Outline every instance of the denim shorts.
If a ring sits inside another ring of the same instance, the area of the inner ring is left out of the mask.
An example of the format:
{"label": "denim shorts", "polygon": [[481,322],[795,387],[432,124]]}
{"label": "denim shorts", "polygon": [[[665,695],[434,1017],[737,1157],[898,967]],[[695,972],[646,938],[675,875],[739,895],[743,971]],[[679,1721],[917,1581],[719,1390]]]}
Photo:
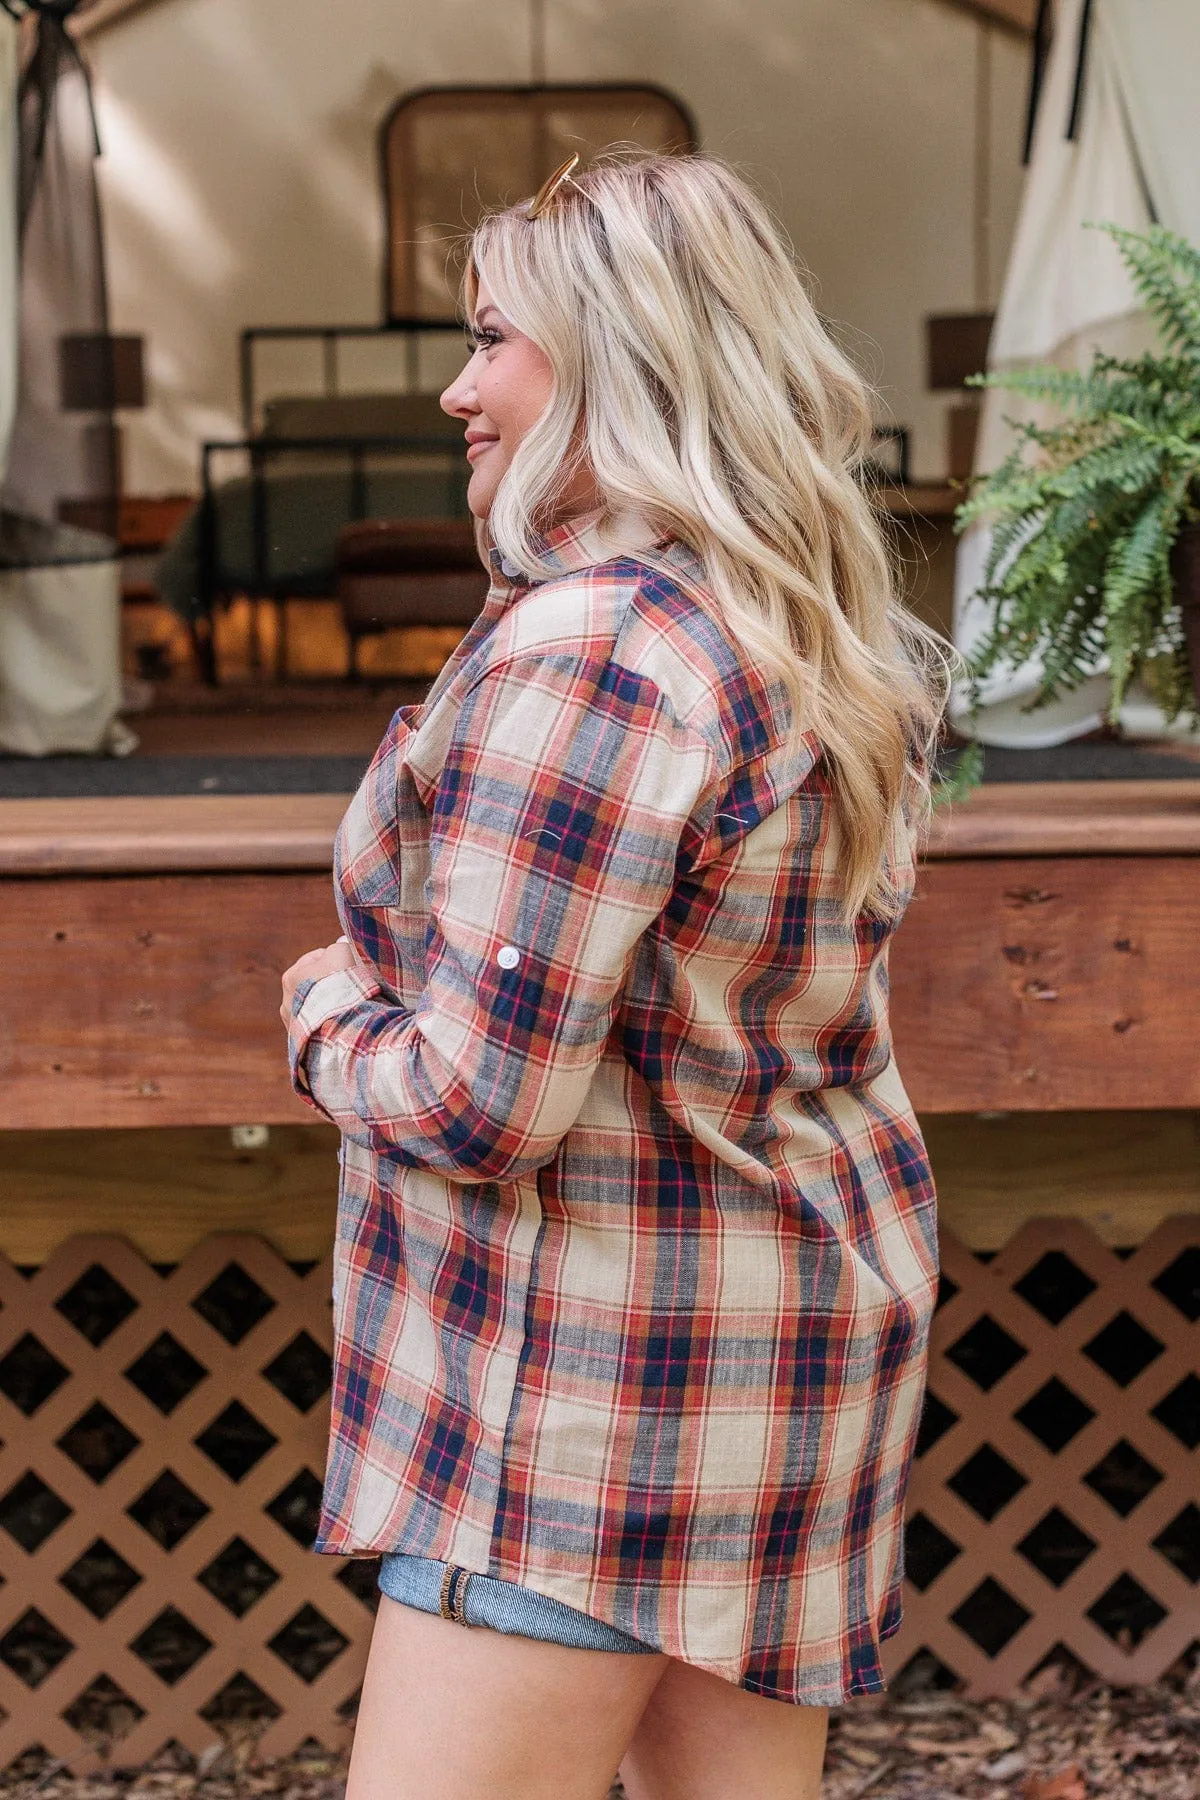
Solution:
{"label": "denim shorts", "polygon": [[569,1606],[516,1583],[462,1569],[442,1561],[398,1552],[383,1555],[377,1585],[389,1598],[467,1626],[478,1626],[568,1647],[629,1653],[654,1654],[654,1649],[622,1631]]}

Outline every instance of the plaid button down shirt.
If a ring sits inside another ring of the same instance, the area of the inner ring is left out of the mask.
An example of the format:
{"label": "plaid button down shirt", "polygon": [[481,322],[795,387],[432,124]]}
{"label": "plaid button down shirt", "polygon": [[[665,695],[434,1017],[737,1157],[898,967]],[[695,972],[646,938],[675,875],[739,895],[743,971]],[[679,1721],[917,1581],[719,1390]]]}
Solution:
{"label": "plaid button down shirt", "polygon": [[[782,748],[785,697],[750,665],[721,620],[692,554],[625,521],[617,545],[587,522],[546,539],[553,580],[495,579],[482,613],[419,706],[399,711],[343,821],[334,871],[342,925],[370,973],[336,972],[297,988],[289,1040],[295,1085],[343,1134],[335,1284],[335,1377],[320,1551],[423,1554],[524,1584],[759,1693],[821,1705],[882,1686],[879,1645],[898,1625],[903,1502],[920,1402],[936,1261],[932,1187],[923,1144],[893,1060],[886,1020],[886,926],[840,921],[837,832],[818,744]],[[892,852],[901,887],[911,886],[911,851],[898,827]]]}

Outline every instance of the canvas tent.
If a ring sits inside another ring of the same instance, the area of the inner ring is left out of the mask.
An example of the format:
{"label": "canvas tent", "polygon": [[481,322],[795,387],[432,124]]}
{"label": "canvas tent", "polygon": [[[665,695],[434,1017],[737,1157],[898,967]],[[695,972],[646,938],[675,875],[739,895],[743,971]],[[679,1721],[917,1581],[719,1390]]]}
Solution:
{"label": "canvas tent", "polygon": [[[1137,354],[1152,338],[1114,243],[1086,222],[1112,221],[1140,231],[1156,220],[1200,243],[1200,109],[1194,102],[1200,66],[1200,4],[1195,0],[1055,0],[1052,43],[1038,99],[1027,181],[989,354],[989,368],[996,370],[1043,361],[1084,368],[1096,347],[1114,354]],[[976,729],[985,744],[1034,748],[1060,743],[1096,728],[1105,717],[1110,687],[1102,670],[1076,691],[1037,711],[1025,711],[1039,680],[1035,664],[990,679]],[[974,596],[986,558],[987,530],[982,524],[966,534],[959,548],[954,632],[959,648],[969,653],[987,629],[991,610]],[[1027,404],[1009,393],[986,393],[975,462],[978,472],[995,468],[1012,444],[1004,416]],[[1131,735],[1159,735],[1169,730],[1147,693],[1134,686],[1121,712],[1121,725]],[[956,724],[967,726],[965,694],[955,703]]]}
{"label": "canvas tent", "polygon": [[[116,476],[111,402],[104,393],[72,393],[67,349],[80,346],[110,357],[102,239],[93,168],[98,146],[87,71],[65,28],[73,0],[0,0],[0,138],[5,162],[0,193],[0,753],[38,755],[60,752],[124,751],[136,741],[116,717],[121,698],[119,571],[113,537],[60,523],[61,503],[101,498],[115,511]],[[24,63],[18,68],[18,29],[26,32]]]}
{"label": "canvas tent", "polygon": [[18,46],[18,26],[10,16],[0,11],[0,482],[4,477],[16,398],[16,283],[17,273],[16,170],[16,93]]}

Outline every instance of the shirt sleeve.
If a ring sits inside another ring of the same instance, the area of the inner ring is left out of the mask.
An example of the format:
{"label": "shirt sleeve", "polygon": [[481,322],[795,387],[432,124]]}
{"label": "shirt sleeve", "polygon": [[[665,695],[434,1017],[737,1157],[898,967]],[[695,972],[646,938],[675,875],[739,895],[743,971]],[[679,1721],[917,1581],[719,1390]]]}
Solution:
{"label": "shirt sleeve", "polygon": [[549,1161],[577,1116],[603,1050],[637,942],[663,909],[712,823],[715,758],[704,737],[680,723],[654,681],[604,658],[555,655],[519,656],[485,672],[464,697],[433,805],[427,984],[414,1011],[392,1003],[376,984],[352,972],[332,974],[297,988],[289,1038],[294,1085],[347,1135],[396,1160],[466,1182],[522,1177]]}

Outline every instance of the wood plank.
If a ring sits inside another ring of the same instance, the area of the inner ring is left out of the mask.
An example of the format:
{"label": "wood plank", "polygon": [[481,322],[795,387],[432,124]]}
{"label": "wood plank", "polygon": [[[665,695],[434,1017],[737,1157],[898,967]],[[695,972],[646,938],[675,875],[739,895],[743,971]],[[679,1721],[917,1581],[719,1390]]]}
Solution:
{"label": "wood plank", "polygon": [[[115,525],[115,533],[121,553],[149,552],[161,550],[197,505],[197,496],[182,494],[150,496],[125,494],[118,498]],[[113,530],[112,507],[109,500],[68,500],[59,502],[59,516],[63,522],[106,535]]]}
{"label": "wood plank", "polygon": [[347,805],[347,793],[234,796],[203,795],[17,800],[0,801],[0,875],[109,874],[195,870],[330,869],[334,833]]}
{"label": "wood plank", "polygon": [[[153,873],[190,870],[329,869],[334,833],[350,797],[345,794],[233,796],[204,795],[22,800],[0,800],[0,875]],[[1200,855],[1200,779],[989,784],[969,799],[935,815],[925,854],[930,859],[1108,854],[1140,855]]]}
{"label": "wood plank", "polygon": [[51,879],[0,883],[0,962],[7,973],[0,997],[0,1128],[85,1127],[300,1122],[313,1116],[290,1092],[279,1013],[279,972],[304,951],[339,935],[329,876],[324,872]]}
{"label": "wood plank", "polygon": [[1200,886],[1194,861],[1187,858],[1094,857],[936,862],[927,865],[892,955],[892,1009],[900,1067],[917,1109],[938,1112],[1195,1107],[1200,1105],[1200,1059],[1195,1054],[1195,946],[1200,936]]}
{"label": "wood plank", "polygon": [[[0,1134],[0,1165],[4,1170],[4,1204],[0,1214],[0,1251],[20,1266],[39,1265],[66,1239],[79,1233],[119,1233],[153,1262],[178,1262],[214,1232],[257,1231],[288,1259],[317,1259],[328,1251],[336,1206],[336,1131],[319,1125],[274,1126],[263,1149],[234,1149],[228,1129],[211,1127],[155,1130],[29,1131]],[[936,1178],[941,1223],[971,1250],[999,1250],[1030,1218],[1071,1217],[1086,1221],[1108,1245],[1140,1244],[1164,1218],[1200,1210],[1200,1113],[1178,1112],[926,1116],[922,1121]]]}
{"label": "wood plank", "polygon": [[924,855],[930,859],[1029,856],[1087,856],[1092,854],[1143,856],[1200,854],[1200,780],[1182,779],[989,784],[976,790],[969,799],[935,814]]}
{"label": "wood plank", "polygon": [[197,505],[198,495],[174,493],[162,495],[122,495],[119,503],[118,526],[120,547],[124,551],[152,551],[162,548],[178,530]]}
{"label": "wood plank", "polygon": [[287,1259],[320,1259],[329,1249],[336,1211],[338,1134],[332,1126],[317,1124],[272,1127],[267,1145],[257,1151],[234,1148],[228,1128],[141,1129],[16,1131],[0,1134],[0,1165],[4,1170],[4,1203],[0,1215],[0,1250],[18,1265],[42,1264],[65,1239],[80,1233],[116,1233],[128,1238],[152,1262],[179,1262],[210,1234],[248,1230],[261,1234]]}
{"label": "wood plank", "polygon": [[[0,957],[7,972],[0,1008],[0,1127],[188,1125],[299,1121],[310,1116],[289,1091],[278,1017],[278,972],[301,952],[338,935],[327,873],[46,878],[32,891],[26,882],[0,883]],[[919,1111],[1125,1109],[1200,1106],[1200,1060],[1185,1049],[1194,1042],[1194,946],[1200,933],[1200,890],[1191,858],[1095,858],[945,861],[928,865],[892,956],[893,1017],[902,1070]]]}
{"label": "wood plank", "polygon": [[1000,1250],[1030,1219],[1075,1217],[1087,1223],[1107,1245],[1123,1248],[1141,1243],[1167,1218],[1200,1211],[1200,1113],[1177,1111],[924,1115],[922,1123],[936,1180],[940,1222],[971,1250]]}

